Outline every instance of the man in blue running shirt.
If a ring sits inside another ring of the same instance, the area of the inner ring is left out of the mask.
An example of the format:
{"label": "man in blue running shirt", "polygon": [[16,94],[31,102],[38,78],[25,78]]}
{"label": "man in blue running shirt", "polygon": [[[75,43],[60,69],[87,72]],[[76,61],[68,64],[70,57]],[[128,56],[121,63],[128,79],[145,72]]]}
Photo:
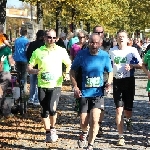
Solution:
{"label": "man in blue running shirt", "polygon": [[[104,51],[99,48],[102,43],[102,38],[96,33],[94,33],[90,36],[89,41],[89,48],[86,49],[79,52],[77,57],[74,60],[71,67],[70,74],[70,78],[74,88],[74,94],[76,98],[80,98],[80,102],[79,100],[80,106],[79,110],[80,112],[80,125],[82,132],[78,141],[79,147],[83,148],[86,144],[87,133],[88,129],[88,124],[90,123],[89,133],[88,144],[87,150],[92,150],[93,148],[93,144],[99,129],[99,119],[102,107],[101,104],[101,100],[104,94],[103,91],[103,86],[104,82],[103,78],[103,74],[105,70],[109,73],[108,81],[105,86],[106,86],[106,90],[110,91],[110,86],[113,78],[112,73],[112,67],[110,58],[108,53]],[[81,67],[82,69],[82,86],[81,90],[79,90],[75,77],[75,73],[78,68]]]}

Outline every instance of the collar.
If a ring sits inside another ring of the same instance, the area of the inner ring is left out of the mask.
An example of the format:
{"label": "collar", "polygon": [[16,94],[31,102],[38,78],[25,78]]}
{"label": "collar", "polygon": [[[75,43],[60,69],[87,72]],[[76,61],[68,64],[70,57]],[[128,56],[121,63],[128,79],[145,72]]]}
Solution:
{"label": "collar", "polygon": [[45,46],[47,45],[45,45],[41,47],[43,51],[44,50],[51,51],[56,50],[57,45],[55,43],[48,48]]}

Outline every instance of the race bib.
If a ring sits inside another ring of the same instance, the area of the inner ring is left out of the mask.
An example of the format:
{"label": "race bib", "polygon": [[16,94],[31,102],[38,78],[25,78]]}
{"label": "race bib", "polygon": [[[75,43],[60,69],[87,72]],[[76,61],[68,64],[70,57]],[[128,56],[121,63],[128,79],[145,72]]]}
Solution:
{"label": "race bib", "polygon": [[88,77],[87,76],[86,81],[85,87],[100,87],[100,77],[94,77],[90,78]]}
{"label": "race bib", "polygon": [[54,75],[52,75],[52,74],[48,72],[43,72],[45,73],[41,73],[41,79],[48,82],[54,80]]}

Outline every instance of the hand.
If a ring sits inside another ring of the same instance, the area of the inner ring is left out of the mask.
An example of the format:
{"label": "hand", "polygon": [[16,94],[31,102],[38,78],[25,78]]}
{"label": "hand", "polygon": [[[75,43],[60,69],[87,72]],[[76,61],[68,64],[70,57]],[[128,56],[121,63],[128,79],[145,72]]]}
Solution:
{"label": "hand", "polygon": [[105,89],[106,93],[109,93],[111,90],[111,84],[107,83],[105,85]]}
{"label": "hand", "polygon": [[133,65],[131,64],[126,64],[125,66],[125,70],[130,71],[132,68],[133,70]]}
{"label": "hand", "polygon": [[150,80],[150,72],[148,72],[148,80]]}
{"label": "hand", "polygon": [[38,74],[40,70],[41,69],[33,69],[32,73],[33,71],[33,74]]}
{"label": "hand", "polygon": [[64,79],[65,80],[67,81],[70,80],[70,77],[69,73],[66,73]]}
{"label": "hand", "polygon": [[81,96],[81,92],[78,87],[74,87],[74,97],[76,98],[80,98]]}
{"label": "hand", "polygon": [[1,58],[2,63],[5,59],[7,57],[3,55]]}

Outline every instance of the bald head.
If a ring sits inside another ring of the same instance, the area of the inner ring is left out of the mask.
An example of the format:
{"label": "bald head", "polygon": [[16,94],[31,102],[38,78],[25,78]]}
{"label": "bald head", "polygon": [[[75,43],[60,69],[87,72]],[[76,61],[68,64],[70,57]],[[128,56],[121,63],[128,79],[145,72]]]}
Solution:
{"label": "bald head", "polygon": [[95,33],[94,33],[90,35],[89,40],[89,47],[90,53],[94,55],[97,54],[98,51],[102,43],[102,38],[100,37],[101,36]]}
{"label": "bald head", "polygon": [[92,39],[97,39],[97,41],[102,42],[102,40],[101,36],[96,33],[92,33],[94,34],[91,34],[89,38],[89,42],[92,41],[94,40]]}

